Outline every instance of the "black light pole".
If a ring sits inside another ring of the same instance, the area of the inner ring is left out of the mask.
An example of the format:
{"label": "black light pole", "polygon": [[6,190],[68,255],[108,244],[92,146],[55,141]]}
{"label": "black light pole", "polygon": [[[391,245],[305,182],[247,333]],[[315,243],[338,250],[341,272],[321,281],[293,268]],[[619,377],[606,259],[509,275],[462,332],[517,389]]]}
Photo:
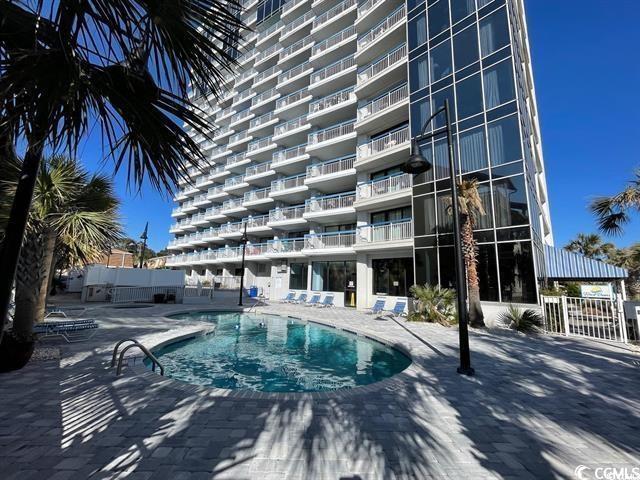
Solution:
{"label": "black light pole", "polygon": [[145,228],[143,232],[140,237],[141,240],[143,240],[141,247],[139,266],[140,269],[144,268],[143,267],[144,254],[146,249],[146,244],[148,237],[148,222],[146,222]]}
{"label": "black light pole", "polygon": [[245,266],[245,255],[246,245],[248,240],[246,231],[247,229],[247,224],[245,223],[244,227],[244,231],[240,241],[242,244],[242,254],[241,271],[240,282],[239,297],[238,306],[243,306],[243,286]]}
{"label": "black light pole", "polygon": [[[470,376],[474,374],[474,370],[471,366],[468,330],[468,312],[466,302],[466,277],[462,248],[457,185],[450,115],[449,101],[445,100],[444,106],[434,113],[425,123],[420,134],[413,138],[411,142],[411,155],[402,168],[404,172],[416,175],[427,171],[433,167],[421,153],[418,142],[434,138],[434,137],[446,132],[448,148],[448,156],[452,194],[453,227],[457,291],[457,305],[459,320],[459,333],[460,365],[457,370],[458,373]],[[441,114],[445,113],[446,121],[446,126],[427,134],[426,130],[435,117]]]}

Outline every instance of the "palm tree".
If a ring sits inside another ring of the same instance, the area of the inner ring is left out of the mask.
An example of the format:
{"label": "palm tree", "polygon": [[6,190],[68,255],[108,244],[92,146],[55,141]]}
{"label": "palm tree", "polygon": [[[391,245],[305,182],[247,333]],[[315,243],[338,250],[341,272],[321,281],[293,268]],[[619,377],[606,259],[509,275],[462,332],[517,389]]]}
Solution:
{"label": "palm tree", "polygon": [[[104,176],[96,175],[91,176],[73,160],[57,156],[45,159],[40,166],[22,250],[18,263],[16,279],[16,307],[13,325],[13,335],[19,338],[29,338],[32,333],[33,323],[44,319],[48,286],[56,261],[56,252],[64,251],[72,263],[92,261],[100,257],[122,233],[117,214],[118,201],[114,194],[112,182]],[[6,179],[2,182],[0,193],[0,215],[5,217],[18,181],[15,177],[13,181]],[[19,164],[9,169],[17,175],[21,169]]]}
{"label": "palm tree", "polygon": [[599,229],[604,233],[618,235],[622,233],[623,226],[630,221],[628,210],[640,210],[640,169],[634,173],[635,177],[623,191],[611,197],[598,197],[591,203],[590,208],[592,212],[596,215]]}
{"label": "palm tree", "polygon": [[[466,271],[466,276],[468,292],[469,314],[469,324],[475,327],[484,327],[484,317],[481,306],[480,297],[479,279],[477,269],[477,261],[478,248],[473,233],[474,228],[476,227],[479,216],[486,214],[478,189],[478,182],[476,178],[469,180],[464,180],[458,183],[458,189],[459,209],[461,217],[461,233],[462,247]],[[450,207],[449,212],[453,211]]]}
{"label": "palm tree", "polygon": [[[59,2],[26,2],[22,0],[0,1],[0,148],[4,159],[17,156],[13,149],[24,146],[24,158],[0,254],[0,320],[6,318],[12,286],[40,164],[47,150],[59,151],[64,148],[73,156],[83,138],[92,131],[99,132],[116,170],[125,168],[131,181],[139,187],[145,178],[157,189],[174,187],[179,178],[185,178],[188,165],[203,165],[204,158],[183,125],[209,139],[210,129],[203,113],[192,104],[188,95],[189,89],[219,96],[222,74],[234,64],[238,49],[239,32],[246,27],[239,19],[242,6],[234,0],[160,0],[153,2],[130,0],[67,0]],[[0,321],[0,337],[5,321]]]}
{"label": "palm tree", "polygon": [[587,234],[579,233],[576,237],[565,246],[564,249],[571,252],[578,253],[588,258],[599,260],[608,259],[615,250],[615,246],[611,243],[607,242],[605,243],[599,235],[595,234]]}

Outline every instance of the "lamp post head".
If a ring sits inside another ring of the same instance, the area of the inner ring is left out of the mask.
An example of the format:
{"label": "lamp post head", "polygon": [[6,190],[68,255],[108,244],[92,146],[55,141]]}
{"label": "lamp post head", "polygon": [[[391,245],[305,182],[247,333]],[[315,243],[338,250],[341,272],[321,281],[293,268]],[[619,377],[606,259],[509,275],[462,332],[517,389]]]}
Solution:
{"label": "lamp post head", "polygon": [[142,233],[140,237],[140,239],[145,240],[149,239],[148,238],[148,222],[146,222],[144,231]]}
{"label": "lamp post head", "polygon": [[415,175],[426,172],[432,168],[431,163],[421,154],[419,146],[416,138],[413,138],[411,144],[411,154],[405,163],[401,168],[403,172]]}

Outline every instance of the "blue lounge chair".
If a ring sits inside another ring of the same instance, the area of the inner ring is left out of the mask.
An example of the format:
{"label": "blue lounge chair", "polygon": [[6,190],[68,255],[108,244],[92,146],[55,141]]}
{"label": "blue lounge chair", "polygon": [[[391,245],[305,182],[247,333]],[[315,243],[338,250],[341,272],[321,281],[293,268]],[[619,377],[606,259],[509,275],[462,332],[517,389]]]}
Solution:
{"label": "blue lounge chair", "polygon": [[395,305],[393,309],[391,311],[391,315],[395,317],[404,315],[404,311],[406,306],[406,301],[404,300],[398,300]]}
{"label": "blue lounge chair", "polygon": [[41,338],[53,336],[61,336],[69,343],[85,340],[93,336],[96,332],[98,325],[93,319],[78,319],[75,320],[47,321],[34,325],[34,332]]}
{"label": "blue lounge chair", "polygon": [[378,314],[384,310],[385,303],[385,299],[377,299],[373,306],[368,313],[371,314]]}
{"label": "blue lounge chair", "polygon": [[307,299],[307,293],[303,292],[302,292],[297,299],[292,300],[290,303],[301,304],[301,303],[305,303]]}
{"label": "blue lounge chair", "polygon": [[330,294],[328,294],[321,303],[316,304],[317,308],[322,308],[333,307],[334,305],[334,295]]}
{"label": "blue lounge chair", "polygon": [[281,299],[281,303],[290,303],[293,299],[294,301],[295,293],[295,292],[289,292],[288,294]]}
{"label": "blue lounge chair", "polygon": [[318,304],[320,300],[320,294],[313,294],[309,300],[310,301],[305,302],[305,306],[313,306]]}

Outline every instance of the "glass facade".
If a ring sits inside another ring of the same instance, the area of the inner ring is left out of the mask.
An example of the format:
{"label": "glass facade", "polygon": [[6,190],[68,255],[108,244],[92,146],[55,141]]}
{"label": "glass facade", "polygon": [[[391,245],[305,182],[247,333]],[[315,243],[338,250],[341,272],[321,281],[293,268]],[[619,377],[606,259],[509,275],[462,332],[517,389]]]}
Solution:
{"label": "glass facade", "polygon": [[[542,174],[541,168],[536,169],[537,152],[531,142],[533,118],[526,101],[530,92],[523,81],[526,76],[521,65],[527,46],[521,43],[523,15],[515,11],[517,2],[502,0],[408,0],[410,119],[412,135],[419,133],[427,119],[448,100],[450,104],[456,167],[461,179],[477,178],[486,214],[478,219],[476,230],[481,297],[485,301],[536,303],[537,299],[536,270],[543,236],[536,178]],[[446,137],[442,135],[422,142],[420,146],[423,154],[434,165],[431,170],[414,178],[413,197],[415,233],[415,275],[417,283],[438,283],[446,287],[455,287],[452,224],[449,206],[451,199]],[[441,113],[427,131],[444,126],[445,118]]]}

